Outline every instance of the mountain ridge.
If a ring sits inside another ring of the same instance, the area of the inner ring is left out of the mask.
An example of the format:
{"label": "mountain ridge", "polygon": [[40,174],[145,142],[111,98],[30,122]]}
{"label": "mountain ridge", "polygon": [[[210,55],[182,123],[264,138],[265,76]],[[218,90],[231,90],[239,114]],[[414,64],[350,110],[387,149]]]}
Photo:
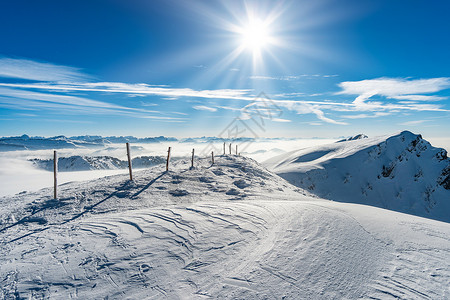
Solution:
{"label": "mountain ridge", "polygon": [[337,143],[293,151],[271,158],[262,164],[291,183],[323,198],[337,201],[366,204],[450,222],[450,162],[445,149],[434,147],[419,135],[414,134],[408,131],[404,131],[399,133],[386,136],[343,141]]}

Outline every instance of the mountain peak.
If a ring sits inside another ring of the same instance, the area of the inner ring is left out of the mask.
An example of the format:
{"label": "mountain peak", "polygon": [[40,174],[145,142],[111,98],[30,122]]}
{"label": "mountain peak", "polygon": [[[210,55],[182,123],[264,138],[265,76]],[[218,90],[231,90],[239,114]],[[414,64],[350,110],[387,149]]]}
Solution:
{"label": "mountain peak", "polygon": [[338,141],[337,142],[337,143],[341,142],[357,140],[361,139],[368,138],[368,136],[364,134],[357,134],[357,135],[349,137],[350,138],[345,138]]}
{"label": "mountain peak", "polygon": [[409,131],[404,131],[400,133],[388,136],[355,140],[351,143],[337,143],[298,150],[283,154],[265,162],[266,166],[291,183],[299,187],[306,189],[320,197],[336,201],[366,204],[450,222],[450,162],[445,149],[435,148],[419,134],[415,134]]}

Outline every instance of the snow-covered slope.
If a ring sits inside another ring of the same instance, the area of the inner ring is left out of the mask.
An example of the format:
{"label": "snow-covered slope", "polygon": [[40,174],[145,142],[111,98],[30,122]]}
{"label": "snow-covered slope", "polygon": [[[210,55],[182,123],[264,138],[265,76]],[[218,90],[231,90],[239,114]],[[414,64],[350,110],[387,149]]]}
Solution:
{"label": "snow-covered slope", "polygon": [[450,161],[445,150],[433,147],[419,135],[405,131],[395,135],[346,141],[338,143],[294,151],[266,160],[264,165],[291,183],[321,197],[338,201],[366,204],[450,222]]}
{"label": "snow-covered slope", "polygon": [[361,205],[338,203],[309,197],[302,191],[248,158],[227,156],[216,158],[216,164],[212,166],[208,160],[199,160],[193,170],[188,162],[178,161],[172,164],[170,172],[164,172],[161,165],[135,173],[135,182],[128,181],[125,174],[88,182],[66,184],[60,187],[60,199],[52,200],[50,189],[0,199],[0,298],[111,299],[292,299],[419,298],[444,299],[450,297],[450,224]]}
{"label": "snow-covered slope", "polygon": [[337,141],[337,143],[342,142],[356,140],[367,138],[369,137],[363,134],[359,134],[354,136],[353,136],[343,139]]}
{"label": "snow-covered slope", "polygon": [[[128,162],[109,156],[72,156],[68,157],[58,157],[58,170],[63,172],[68,171],[102,170],[112,170],[126,168],[128,167]],[[157,156],[141,156],[132,159],[132,164],[133,168],[145,168],[166,162],[164,158]],[[53,159],[30,159],[36,167],[46,170],[51,171],[53,170]]]}

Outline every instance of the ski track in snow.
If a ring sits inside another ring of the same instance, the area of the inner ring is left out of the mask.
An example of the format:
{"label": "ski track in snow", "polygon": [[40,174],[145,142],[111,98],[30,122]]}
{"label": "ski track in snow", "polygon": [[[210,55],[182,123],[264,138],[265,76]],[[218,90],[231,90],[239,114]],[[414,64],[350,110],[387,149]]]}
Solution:
{"label": "ski track in snow", "polygon": [[95,299],[108,297],[114,299],[201,299],[205,298],[234,299],[390,299],[448,299],[450,295],[450,224],[361,205],[337,203],[311,197],[248,159],[239,157],[216,158],[216,165],[210,166],[207,160],[199,161],[195,169],[188,169],[188,162],[178,162],[168,174],[157,167],[135,174],[135,182],[128,182],[125,176],[119,175],[84,183],[73,183],[62,186],[61,200],[50,200],[50,190],[1,199],[0,254],[2,258],[0,277],[0,298],[16,298]]}

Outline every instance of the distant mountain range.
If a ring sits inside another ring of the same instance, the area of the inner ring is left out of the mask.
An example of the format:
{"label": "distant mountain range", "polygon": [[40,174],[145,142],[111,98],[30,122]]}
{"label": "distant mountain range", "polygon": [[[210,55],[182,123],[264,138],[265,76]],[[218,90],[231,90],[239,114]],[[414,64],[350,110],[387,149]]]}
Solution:
{"label": "distant mountain range", "polygon": [[27,135],[21,135],[23,136],[11,137],[4,137],[0,138],[0,151],[29,150],[52,149],[73,148],[102,147],[109,144],[118,143],[124,143],[128,142],[133,143],[157,143],[169,141],[177,141],[177,138],[166,137],[162,136],[158,137],[138,138],[130,136],[122,136],[118,137],[114,136],[107,137],[97,136],[74,136],[72,137],[58,136],[46,138],[44,137],[31,137]]}
{"label": "distant mountain range", "polygon": [[[62,157],[58,158],[58,170],[62,172],[69,171],[103,170],[110,170],[128,168],[128,162],[109,156],[96,156],[92,157],[86,156],[71,156],[69,157]],[[131,159],[133,168],[145,168],[164,163],[166,159],[158,156],[142,156]],[[30,161],[38,168],[50,171],[53,171],[53,159],[31,159]]]}
{"label": "distant mountain range", "polygon": [[445,149],[435,148],[420,136],[407,131],[397,134],[383,137],[369,138],[361,135],[336,143],[292,151],[272,158],[262,163],[267,167],[291,183],[323,198],[338,201],[365,204],[450,222],[450,160]]}
{"label": "distant mountain range", "polygon": [[[236,142],[251,141],[256,139],[247,137],[233,138],[203,137],[178,139],[173,137],[163,137],[165,136],[139,138],[131,136],[112,136],[106,137],[89,135],[68,137],[64,136],[47,137],[31,137],[25,134],[21,136],[9,137],[4,137],[0,138],[0,152],[20,150],[39,150],[52,149],[75,148],[103,147],[109,144],[126,143],[157,143],[175,141],[173,142],[188,143],[196,143],[223,142],[227,142],[231,141]],[[288,140],[290,139],[274,138],[260,138],[257,140]]]}

